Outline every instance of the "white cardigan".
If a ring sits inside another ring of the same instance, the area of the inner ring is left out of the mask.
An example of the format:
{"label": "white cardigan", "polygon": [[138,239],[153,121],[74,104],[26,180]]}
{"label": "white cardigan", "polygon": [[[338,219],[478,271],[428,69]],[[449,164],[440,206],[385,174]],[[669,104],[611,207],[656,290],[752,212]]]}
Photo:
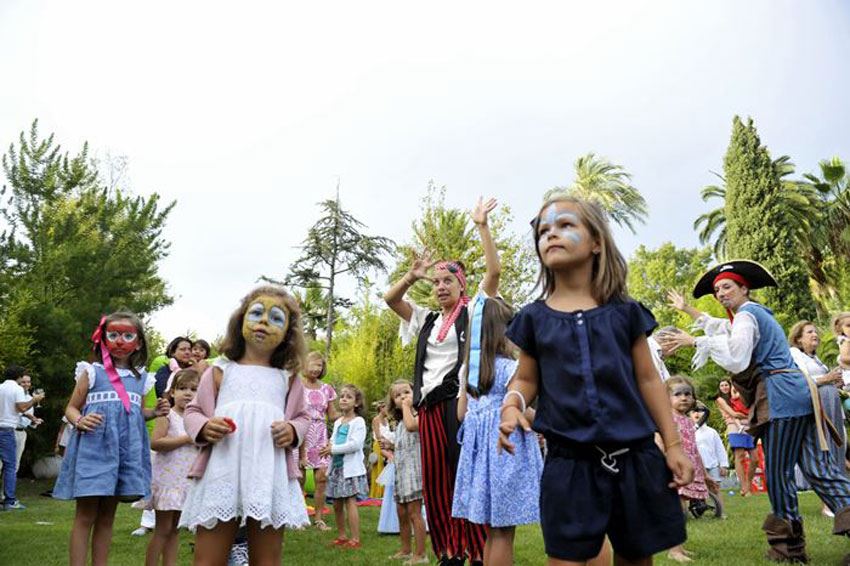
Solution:
{"label": "white cardigan", "polygon": [[352,420],[348,422],[349,430],[346,442],[341,444],[334,444],[338,430],[342,423],[342,418],[339,418],[335,421],[331,438],[331,453],[335,455],[344,455],[343,466],[344,478],[351,478],[367,474],[366,473],[363,448],[367,433],[365,421],[362,417],[357,416]]}

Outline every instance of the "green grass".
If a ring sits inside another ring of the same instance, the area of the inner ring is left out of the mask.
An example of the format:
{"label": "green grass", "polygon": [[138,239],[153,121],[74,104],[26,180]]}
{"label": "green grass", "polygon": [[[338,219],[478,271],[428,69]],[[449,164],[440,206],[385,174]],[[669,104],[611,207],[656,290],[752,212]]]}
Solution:
{"label": "green grass", "polygon": [[[68,535],[74,512],[74,503],[56,501],[37,495],[50,486],[49,482],[23,480],[18,483],[18,495],[28,507],[27,511],[0,513],[0,566],[45,566],[66,564]],[[728,520],[703,519],[690,521],[688,525],[689,540],[685,547],[697,553],[695,565],[724,565],[766,564],[763,558],[766,546],[760,526],[769,508],[766,495],[759,495],[747,499],[726,497]],[[378,508],[360,508],[363,527],[363,548],[358,551],[342,551],[326,546],[336,536],[334,532],[321,533],[313,529],[287,533],[284,554],[284,563],[298,565],[344,564],[349,565],[388,565],[387,557],[397,549],[397,537],[376,535],[375,529],[379,512]],[[806,526],[809,553],[815,565],[839,564],[842,556],[850,551],[850,541],[830,535],[832,522],[820,515],[820,502],[810,491],[800,494]],[[137,565],[142,563],[148,539],[129,536],[129,532],[138,526],[140,512],[127,505],[120,505],[116,518],[110,565]],[[538,526],[519,528],[516,546],[516,565],[545,564],[542,540]],[[188,543],[190,535],[183,533],[179,564],[192,564]],[[656,564],[673,564],[661,553],[656,560]]]}

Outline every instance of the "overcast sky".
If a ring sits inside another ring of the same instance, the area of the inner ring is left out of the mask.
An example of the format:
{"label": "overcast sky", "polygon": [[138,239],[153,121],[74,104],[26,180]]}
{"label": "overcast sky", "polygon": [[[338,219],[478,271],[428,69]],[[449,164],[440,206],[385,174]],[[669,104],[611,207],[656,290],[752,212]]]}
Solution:
{"label": "overcast sky", "polygon": [[282,276],[317,213],[315,202],[331,196],[339,177],[343,204],[374,233],[407,242],[429,179],[447,186],[449,205],[470,207],[478,194],[492,195],[513,207],[522,234],[545,189],[570,183],[574,158],[592,150],[626,167],[650,205],[650,220],[635,236],[618,230],[618,242],[628,255],[641,243],[653,247],[669,239],[684,247],[698,244],[691,223],[708,208],[697,196],[701,187],[714,181],[710,170],[720,171],[734,115],[751,115],[774,156],[789,154],[802,172],[815,170],[818,160],[835,155],[850,158],[849,74],[850,6],[841,1],[571,2],[268,2],[89,2],[1,0],[0,13],[0,148],[7,148],[34,118],[71,152],[88,140],[94,152],[128,156],[132,191],[178,201],[165,233],[173,248],[160,268],[176,303],[153,316],[154,325],[168,338],[191,328],[208,338],[221,334],[230,311],[261,275]]}

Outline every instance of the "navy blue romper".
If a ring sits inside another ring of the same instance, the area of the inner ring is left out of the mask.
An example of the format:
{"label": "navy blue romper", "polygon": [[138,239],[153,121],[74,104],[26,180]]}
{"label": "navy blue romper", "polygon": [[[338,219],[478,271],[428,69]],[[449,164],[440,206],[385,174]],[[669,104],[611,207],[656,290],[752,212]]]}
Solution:
{"label": "navy blue romper", "polygon": [[617,554],[633,561],[685,542],[686,537],[684,517],[676,490],[667,487],[672,478],[664,457],[652,440],[656,427],[642,399],[634,372],[631,349],[638,336],[650,334],[657,324],[651,312],[636,301],[613,302],[585,311],[564,312],[551,309],[541,299],[524,307],[511,322],[506,336],[537,362],[540,371],[537,412],[532,428],[546,437],[548,449],[540,492],[541,523],[547,555],[561,560],[584,561],[597,555],[607,533]]}

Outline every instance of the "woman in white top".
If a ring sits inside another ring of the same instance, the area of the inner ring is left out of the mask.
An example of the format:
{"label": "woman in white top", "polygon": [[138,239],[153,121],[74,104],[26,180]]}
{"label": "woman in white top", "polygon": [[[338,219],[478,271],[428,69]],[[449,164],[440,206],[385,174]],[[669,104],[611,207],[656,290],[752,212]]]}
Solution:
{"label": "woman in white top", "polygon": [[[842,440],[839,445],[831,436],[827,436],[830,450],[833,456],[830,461],[836,469],[839,474],[844,474],[845,451],[847,444],[842,403],[839,394],[839,389],[843,384],[841,368],[829,369],[815,354],[820,342],[818,330],[813,321],[803,320],[794,324],[789,333],[788,339],[791,354],[797,366],[811,377],[818,386],[818,391],[825,414],[834,425]],[[822,513],[826,516],[830,517],[834,515],[824,503]]]}
{"label": "woman in white top", "polygon": [[[428,252],[414,259],[410,271],[383,296],[388,305],[402,320],[400,334],[404,343],[417,342],[416,360],[414,368],[414,403],[418,409],[422,454],[423,486],[433,551],[441,564],[462,564],[467,557],[471,564],[481,563],[486,535],[484,527],[451,517],[455,475],[460,450],[457,440],[457,395],[469,316],[466,306],[469,302],[465,269],[462,263],[457,261],[434,262]],[[486,270],[479,289],[488,296],[497,296],[500,268],[498,254],[488,227],[488,214],[497,206],[494,198],[484,202],[480,197],[471,218],[478,229],[484,250]],[[431,281],[439,311],[432,311],[404,300],[405,292],[421,278]]]}

